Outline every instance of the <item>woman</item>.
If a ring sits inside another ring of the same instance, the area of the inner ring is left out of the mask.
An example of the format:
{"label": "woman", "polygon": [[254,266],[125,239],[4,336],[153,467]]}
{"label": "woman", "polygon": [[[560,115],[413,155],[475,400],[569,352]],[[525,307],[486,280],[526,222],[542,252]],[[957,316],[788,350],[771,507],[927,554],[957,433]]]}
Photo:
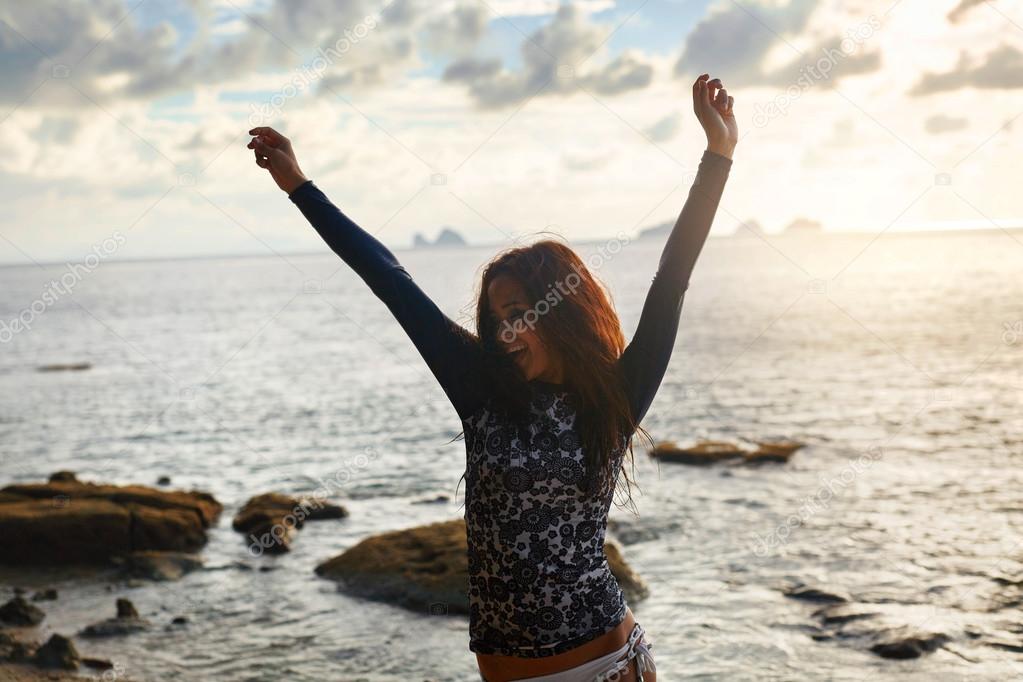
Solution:
{"label": "woman", "polygon": [[615,312],[603,288],[569,247],[551,240],[506,251],[486,266],[478,294],[475,336],[445,316],[384,246],[350,220],[301,172],[289,141],[271,128],[254,128],[249,148],[332,249],[359,274],[405,329],[455,408],[464,429],[467,454],[465,506],[469,566],[470,650],[476,653],[482,680],[489,682],[655,681],[656,677],[650,646],[609,569],[603,549],[607,514],[620,481],[630,485],[621,465],[665,372],[676,335],[683,298],[693,266],[707,237],[731,164],[738,133],[731,100],[720,81],[703,74],[692,86],[694,109],[709,141],[694,184],[665,247],[633,340],[627,347]]}

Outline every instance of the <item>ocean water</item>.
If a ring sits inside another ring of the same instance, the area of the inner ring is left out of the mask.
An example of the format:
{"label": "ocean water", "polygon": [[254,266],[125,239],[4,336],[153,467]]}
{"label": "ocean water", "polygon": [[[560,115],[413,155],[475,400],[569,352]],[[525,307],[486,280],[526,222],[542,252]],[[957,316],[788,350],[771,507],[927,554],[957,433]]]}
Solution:
{"label": "ocean water", "polygon": [[[948,679],[1023,679],[1023,499],[1023,234],[979,233],[796,236],[711,239],[693,277],[671,366],[644,426],[658,440],[794,438],[808,444],[785,466],[658,466],[637,449],[637,512],[611,510],[627,559],[651,586],[651,596],[631,607],[651,637],[661,679],[784,680]],[[62,598],[45,604],[44,630],[70,634],[113,611],[114,597],[127,596],[155,625],[150,632],[80,646],[136,680],[477,680],[464,617],[420,614],[347,596],[313,574],[314,566],[372,533],[461,516],[463,452],[457,416],[397,324],[343,263],[328,254],[104,263],[81,278],[72,292],[31,314],[31,326],[0,344],[0,483],[41,480],[57,469],[74,469],[85,480],[150,484],[167,474],[175,487],[208,489],[226,506],[202,554],[207,568],[174,583],[127,585],[75,571],[2,572],[6,592],[15,585],[58,587]],[[815,604],[787,598],[781,590],[797,582],[848,595],[863,610],[882,613],[886,623],[947,634],[947,645],[917,660],[889,661],[872,654],[861,637],[821,639]],[[229,521],[248,496],[267,491],[310,493],[322,487],[351,511],[346,520],[306,524],[285,556],[253,558]],[[398,252],[407,268],[450,316],[468,324],[477,272],[495,248]],[[634,328],[661,243],[638,239],[609,255],[603,243],[576,245],[584,256],[606,253],[596,270],[609,286],[628,337]],[[66,267],[0,267],[0,320],[8,322],[30,306]],[[89,371],[40,373],[38,365],[89,361]],[[190,619],[185,627],[166,627],[179,614]]]}

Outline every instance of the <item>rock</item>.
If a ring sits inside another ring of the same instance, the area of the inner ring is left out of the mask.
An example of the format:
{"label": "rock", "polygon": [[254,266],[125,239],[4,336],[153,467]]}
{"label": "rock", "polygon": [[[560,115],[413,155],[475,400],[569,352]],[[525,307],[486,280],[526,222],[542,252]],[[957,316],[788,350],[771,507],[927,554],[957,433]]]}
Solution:
{"label": "rock", "polygon": [[435,496],[412,501],[411,504],[430,504],[441,503],[450,501],[450,497],[445,494],[439,494]]}
{"label": "rock", "polygon": [[56,589],[52,588],[34,592],[32,599],[34,601],[53,601],[58,599],[58,593]]}
{"label": "rock", "polygon": [[804,444],[794,441],[780,440],[778,441],[765,441],[757,443],[758,447],[754,452],[749,452],[744,454],[744,461],[749,464],[772,463],[786,463],[796,451],[804,447]]}
{"label": "rock", "polygon": [[37,367],[37,371],[42,372],[78,371],[82,371],[90,369],[92,367],[91,363],[85,362],[80,362],[76,363],[57,363],[44,365]]}
{"label": "rock", "polygon": [[112,662],[106,659],[86,657],[81,659],[81,663],[87,667],[99,670],[111,670],[114,666]]}
{"label": "rock", "polygon": [[177,552],[150,551],[133,552],[117,560],[121,567],[123,573],[126,577],[157,581],[170,581],[177,580],[189,572],[202,568],[203,564],[201,559],[193,554]]}
{"label": "rock", "polygon": [[120,619],[138,619],[139,615],[133,604],[130,600],[123,598],[116,599],[117,616],[116,617]]}
{"label": "rock", "polygon": [[116,600],[117,616],[89,625],[80,632],[80,636],[90,638],[102,638],[129,634],[147,629],[150,625],[148,621],[140,618],[138,613],[131,601],[121,598]]}
{"label": "rock", "polygon": [[843,602],[837,602],[824,607],[812,614],[819,619],[823,625],[840,628],[856,621],[875,618],[883,614],[877,611],[865,611],[854,605]]}
{"label": "rock", "polygon": [[148,621],[141,619],[127,619],[112,618],[89,625],[78,634],[82,637],[89,638],[104,638],[128,635],[148,629],[149,625]]}
{"label": "rock", "polygon": [[[347,592],[369,599],[391,602],[414,610],[435,613],[468,613],[468,573],[466,532],[464,518],[447,521],[370,536],[339,555],[317,566],[315,570],[319,576],[339,582]],[[643,598],[648,592],[646,585],[624,560],[618,547],[611,542],[604,545],[609,565],[630,600]]]}
{"label": "rock", "polygon": [[16,564],[57,562],[62,563],[97,563],[135,551],[154,550],[177,551],[195,551],[206,543],[206,532],[221,512],[222,506],[211,496],[203,492],[163,491],[138,485],[120,486],[85,483],[67,478],[69,472],[58,472],[50,483],[10,485],[0,490],[0,535],[4,543],[4,551],[0,555],[0,563]]}
{"label": "rock", "polygon": [[627,564],[617,543],[611,542],[605,542],[604,550],[611,570],[623,591],[628,602],[635,603],[649,596],[649,589],[645,581]]}
{"label": "rock", "polygon": [[371,599],[392,602],[419,611],[429,610],[436,604],[445,604],[447,613],[468,613],[468,576],[466,531],[464,521],[457,519],[368,537],[334,558],[316,567],[316,574],[339,582],[351,593]]}
{"label": "rock", "polygon": [[50,483],[62,482],[69,483],[75,483],[79,482],[75,473],[67,470],[63,470],[52,473],[48,479]]}
{"label": "rock", "polygon": [[80,662],[80,656],[70,639],[58,634],[53,634],[48,641],[37,650],[33,659],[33,663],[42,668],[51,668],[67,670],[76,670]]}
{"label": "rock", "polygon": [[878,635],[877,640],[870,648],[872,652],[884,658],[895,659],[912,659],[917,658],[924,654],[933,652],[950,640],[945,634],[915,630],[909,626],[885,631]]}
{"label": "rock", "polygon": [[795,599],[820,603],[845,603],[851,600],[848,595],[825,591],[821,589],[808,586],[800,583],[783,589],[785,596]]}
{"label": "rock", "polygon": [[830,636],[836,640],[864,647],[881,657],[893,659],[911,659],[936,650],[952,640],[948,634],[921,630],[918,626],[907,623],[905,614],[900,612],[901,604],[876,604],[862,605],[850,602],[829,603],[812,614],[820,620]]}
{"label": "rock", "polygon": [[171,478],[168,476],[160,476],[157,481],[157,485],[162,486],[169,486],[171,483]]}
{"label": "rock", "polygon": [[736,444],[720,441],[702,441],[691,447],[681,448],[672,442],[660,442],[649,453],[652,458],[665,462],[704,466],[742,457],[748,453]]}
{"label": "rock", "polygon": [[20,595],[17,595],[1,606],[0,607],[0,621],[6,624],[16,626],[31,626],[39,624],[45,617],[45,613],[41,610],[28,602]]}
{"label": "rock", "polygon": [[34,654],[35,644],[29,644],[18,639],[11,634],[6,632],[0,631],[0,661],[6,661],[16,663],[21,663],[29,661]]}
{"label": "rock", "polygon": [[624,546],[655,540],[667,535],[678,537],[689,533],[688,522],[684,519],[668,519],[661,517],[640,518],[629,515],[608,518],[607,525],[608,532]]}
{"label": "rock", "polygon": [[236,531],[246,534],[250,542],[250,553],[259,556],[264,553],[277,554],[289,551],[294,531],[301,528],[305,521],[312,521],[344,518],[348,515],[347,510],[341,506],[310,498],[295,498],[277,493],[266,493],[250,498],[234,518],[232,525]]}
{"label": "rock", "polygon": [[171,624],[177,626],[186,625],[189,621],[187,617],[183,616],[178,616],[172,619]]}

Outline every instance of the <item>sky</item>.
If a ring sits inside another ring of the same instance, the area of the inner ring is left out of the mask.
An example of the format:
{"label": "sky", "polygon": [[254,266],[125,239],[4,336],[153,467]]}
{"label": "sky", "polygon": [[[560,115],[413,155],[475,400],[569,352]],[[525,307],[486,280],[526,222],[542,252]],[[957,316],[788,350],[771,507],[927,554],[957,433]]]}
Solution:
{"label": "sky", "polygon": [[771,234],[800,218],[820,222],[827,232],[1017,227],[1023,224],[1019,150],[1023,137],[1023,3],[1019,0],[589,0],[567,4],[549,0],[124,0],[37,0],[0,6],[0,201],[0,262],[24,264],[80,258],[107,243],[123,258],[303,252],[321,249],[320,240],[245,147],[252,125],[271,125],[290,137],[303,170],[347,214],[392,247],[407,246],[418,231],[431,238],[448,225],[474,243],[502,243],[542,231],[558,232],[571,240],[601,239],[674,220],[688,191],[706,141],[691,109],[690,84],[703,71],[720,77],[734,98],[741,138],[713,233],[723,235],[754,225]]}

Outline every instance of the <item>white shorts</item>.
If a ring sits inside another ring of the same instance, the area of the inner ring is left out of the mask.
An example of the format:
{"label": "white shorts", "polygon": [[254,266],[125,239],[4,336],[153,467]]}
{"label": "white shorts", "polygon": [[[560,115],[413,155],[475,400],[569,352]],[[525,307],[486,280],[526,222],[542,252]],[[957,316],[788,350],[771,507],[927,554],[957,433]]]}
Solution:
{"label": "white shorts", "polygon": [[643,628],[636,622],[626,644],[616,651],[584,663],[570,669],[547,675],[520,679],[512,682],[614,682],[620,678],[633,659],[637,664],[637,680],[642,681],[643,672],[656,670],[650,649],[654,645],[646,640]]}

